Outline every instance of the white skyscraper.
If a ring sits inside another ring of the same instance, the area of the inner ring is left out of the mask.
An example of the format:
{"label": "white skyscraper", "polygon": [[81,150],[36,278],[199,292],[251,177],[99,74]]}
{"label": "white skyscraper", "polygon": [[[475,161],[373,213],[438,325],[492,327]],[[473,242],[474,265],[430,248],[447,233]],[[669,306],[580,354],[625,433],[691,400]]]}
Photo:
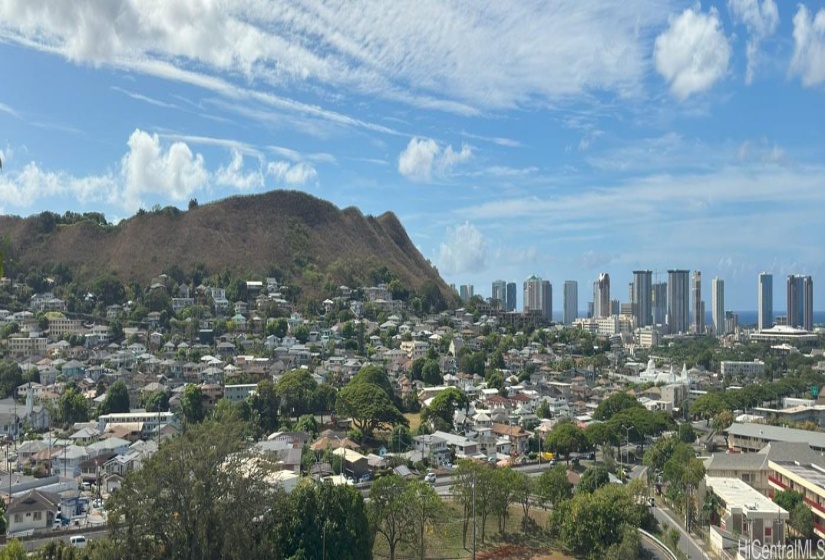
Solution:
{"label": "white skyscraper", "polygon": [[758,319],[757,330],[767,329],[773,326],[773,291],[772,274],[765,272],[759,274],[758,279]]}
{"label": "white skyscraper", "polygon": [[578,317],[578,293],[577,282],[569,280],[564,282],[564,293],[563,320],[564,324],[569,325]]}
{"label": "white skyscraper", "polygon": [[724,281],[718,277],[714,277],[711,284],[712,298],[712,317],[714,332],[715,336],[722,336],[726,334],[725,319],[724,292]]}

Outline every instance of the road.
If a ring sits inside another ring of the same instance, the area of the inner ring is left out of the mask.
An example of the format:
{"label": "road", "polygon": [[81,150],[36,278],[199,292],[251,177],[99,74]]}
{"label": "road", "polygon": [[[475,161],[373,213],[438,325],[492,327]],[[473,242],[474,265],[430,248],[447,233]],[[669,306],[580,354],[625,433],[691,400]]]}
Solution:
{"label": "road", "polygon": [[656,519],[662,527],[674,528],[680,533],[679,547],[680,551],[684,553],[689,560],[709,560],[709,557],[703,550],[697,542],[695,538],[687,533],[678,520],[670,510],[657,505],[652,508],[653,514]]}
{"label": "road", "polygon": [[91,528],[91,527],[81,533],[74,532],[70,534],[61,535],[58,531],[48,536],[24,541],[23,544],[27,552],[33,552],[53,541],[62,541],[68,544],[70,537],[79,534],[86,536],[87,540],[94,540],[95,538],[99,538],[106,534],[108,529],[106,527],[98,528]]}

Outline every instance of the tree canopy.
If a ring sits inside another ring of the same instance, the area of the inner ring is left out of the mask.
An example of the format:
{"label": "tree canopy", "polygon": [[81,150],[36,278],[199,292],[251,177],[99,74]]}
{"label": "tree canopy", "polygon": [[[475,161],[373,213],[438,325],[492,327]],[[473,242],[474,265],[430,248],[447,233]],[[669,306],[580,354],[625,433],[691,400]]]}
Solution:
{"label": "tree canopy", "polygon": [[340,415],[351,418],[354,426],[360,429],[364,435],[371,436],[375,429],[381,426],[389,426],[400,424],[407,426],[409,422],[399,411],[386,395],[385,391],[378,386],[371,383],[350,383],[339,392],[336,407]]}

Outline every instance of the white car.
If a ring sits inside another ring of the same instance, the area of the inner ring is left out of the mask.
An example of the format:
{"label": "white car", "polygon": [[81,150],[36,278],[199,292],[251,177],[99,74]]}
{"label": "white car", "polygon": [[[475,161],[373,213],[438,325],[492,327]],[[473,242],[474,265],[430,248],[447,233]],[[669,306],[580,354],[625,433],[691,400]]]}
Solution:
{"label": "white car", "polygon": [[433,472],[429,472],[425,475],[424,480],[425,482],[430,484],[434,484],[436,480],[436,474]]}
{"label": "white car", "polygon": [[87,545],[87,540],[85,536],[81,535],[70,536],[70,546],[77,548],[85,548]]}

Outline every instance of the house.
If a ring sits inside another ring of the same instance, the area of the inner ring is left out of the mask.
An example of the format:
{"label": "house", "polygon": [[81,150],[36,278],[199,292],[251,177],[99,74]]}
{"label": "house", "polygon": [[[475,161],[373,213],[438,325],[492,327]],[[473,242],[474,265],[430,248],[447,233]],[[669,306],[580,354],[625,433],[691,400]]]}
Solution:
{"label": "house", "polygon": [[369,472],[369,465],[367,457],[355,451],[340,446],[339,448],[332,451],[333,455],[341,457],[343,462],[342,473],[348,477],[357,480]]}
{"label": "house", "polygon": [[710,492],[716,496],[721,509],[717,513],[720,520],[719,526],[725,531],[746,536],[750,542],[757,540],[761,543],[767,545],[784,542],[786,532],[785,525],[789,516],[788,512],[737,478],[719,478],[706,476],[700,489],[699,503],[706,503],[705,493]]}
{"label": "house", "polygon": [[102,469],[104,464],[117,455],[116,453],[105,453],[101,455],[95,456],[80,463],[80,476],[82,481],[85,482],[98,483],[98,477]]}
{"label": "house", "polygon": [[493,423],[491,427],[492,433],[499,438],[506,438],[510,444],[510,452],[521,455],[527,451],[529,434],[526,430],[520,426],[502,424],[498,423]]}
{"label": "house", "polygon": [[13,535],[33,531],[49,529],[52,527],[60,500],[59,496],[50,492],[34,489],[17,498],[13,498],[6,511],[7,525],[7,535]]}
{"label": "house", "polygon": [[426,459],[432,464],[438,464],[447,461],[449,457],[449,451],[446,440],[442,437],[434,435],[421,435],[413,437],[413,442],[415,449],[421,452]]}

